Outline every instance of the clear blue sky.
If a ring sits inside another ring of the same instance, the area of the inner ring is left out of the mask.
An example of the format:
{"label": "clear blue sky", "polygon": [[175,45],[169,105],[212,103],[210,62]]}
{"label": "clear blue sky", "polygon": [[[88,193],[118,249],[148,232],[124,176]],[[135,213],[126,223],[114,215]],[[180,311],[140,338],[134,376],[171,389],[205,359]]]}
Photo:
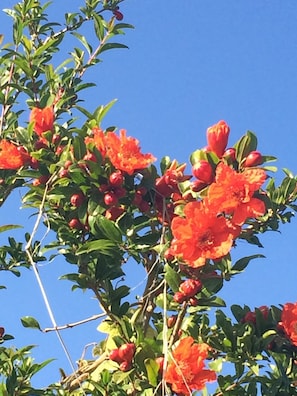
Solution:
{"label": "clear blue sky", "polygon": [[[151,152],[159,159],[165,154],[181,162],[188,161],[189,154],[196,149],[205,146],[205,132],[207,127],[223,118],[231,127],[230,146],[248,129],[257,133],[260,151],[264,154],[277,156],[279,169],[287,167],[297,174],[297,2],[293,0],[247,1],[229,0],[225,1],[127,0],[121,9],[125,16],[124,21],[136,26],[121,39],[131,49],[106,52],[96,70],[86,75],[86,79],[97,82],[97,88],[93,88],[86,98],[86,106],[92,109],[115,98],[119,100],[105,120],[104,126],[116,125],[139,139],[144,152]],[[296,247],[297,219],[282,228],[282,233],[268,233],[262,239],[265,248],[260,250],[241,242],[232,254],[238,257],[248,254],[263,253],[267,259],[254,261],[243,275],[233,279],[220,294],[228,303],[247,304],[251,307],[297,301],[296,278],[297,272]],[[28,315],[36,317],[44,328],[50,326],[33,273],[29,271],[24,271],[20,280],[2,272],[0,284],[7,284],[9,289],[1,291],[1,325],[16,336],[15,345],[37,344],[35,355],[37,361],[51,357],[58,358],[37,381],[39,385],[44,385],[59,378],[57,367],[64,367],[69,372],[68,365],[54,334],[44,334],[22,328],[18,317]],[[71,283],[56,280],[61,274],[74,270],[59,259],[40,268],[58,324],[73,322],[100,312],[91,295],[70,291]],[[85,344],[97,341],[101,335],[96,330],[96,323],[92,322],[79,328],[64,331],[63,335],[74,361],[78,359]],[[2,210],[1,224],[18,223],[20,216],[27,220],[28,215],[24,209],[21,214],[15,211],[16,200],[12,199]],[[75,11],[83,0],[53,0],[52,10],[57,18],[66,11]],[[8,41],[10,20],[4,13],[0,13],[1,32]],[[140,270],[129,282],[133,288],[141,281],[143,275]],[[15,1],[2,0],[1,8],[9,8]],[[0,234],[0,243],[6,243],[7,234]],[[136,263],[129,263],[127,269],[135,272]],[[61,56],[70,49],[61,48]]]}

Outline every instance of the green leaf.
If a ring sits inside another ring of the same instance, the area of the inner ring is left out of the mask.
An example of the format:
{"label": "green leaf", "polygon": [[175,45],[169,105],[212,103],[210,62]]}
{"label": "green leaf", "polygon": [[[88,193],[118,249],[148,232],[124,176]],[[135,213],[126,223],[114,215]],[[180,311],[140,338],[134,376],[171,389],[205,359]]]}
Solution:
{"label": "green leaf", "polygon": [[34,318],[30,316],[26,316],[21,318],[21,322],[24,327],[29,328],[37,329],[41,331],[42,331],[40,326],[37,320]]}
{"label": "green leaf", "polygon": [[110,240],[117,243],[122,243],[122,234],[120,230],[116,224],[113,221],[109,220],[104,216],[98,216],[96,219],[96,226],[98,226],[103,234],[105,236]]}
{"label": "green leaf", "polygon": [[86,38],[82,35],[76,32],[71,32],[71,34],[75,36],[81,43],[85,48],[88,52],[90,56],[91,55],[93,50],[89,43],[87,42]]}
{"label": "green leaf", "polygon": [[98,107],[95,111],[93,115],[93,117],[97,122],[99,126],[106,115],[108,112],[117,101],[117,99],[114,99],[104,106],[102,105]]}
{"label": "green leaf", "polygon": [[169,286],[172,290],[174,292],[178,291],[181,280],[180,275],[175,270],[171,268],[169,264],[165,264],[164,268],[165,274],[165,278]]}
{"label": "green leaf", "polygon": [[219,297],[213,296],[207,299],[203,298],[199,299],[199,306],[212,307],[226,307],[226,304],[224,300]]}
{"label": "green leaf", "polygon": [[155,360],[153,359],[145,359],[145,361],[144,362],[147,373],[148,380],[151,385],[155,387],[156,385],[157,387],[158,379],[158,375],[159,367]]}
{"label": "green leaf", "polygon": [[94,252],[92,251],[97,251],[102,254],[104,255],[113,256],[114,254],[115,248],[118,252],[118,245],[110,240],[100,239],[101,240],[90,241],[92,242],[87,242],[76,251],[76,254],[81,255],[79,254]]}
{"label": "green leaf", "polygon": [[108,50],[119,48],[127,49],[129,47],[125,45],[120,43],[107,43],[103,45],[100,49],[99,53],[101,53]]}
{"label": "green leaf", "polygon": [[253,255],[246,257],[242,258],[237,261],[236,262],[232,268],[232,271],[238,271],[240,272],[244,270],[247,266],[251,260],[258,258],[265,258],[265,256],[261,254],[255,254],[257,255]]}
{"label": "green leaf", "polygon": [[256,150],[257,146],[257,138],[251,131],[247,131],[246,135],[245,135],[233,146],[236,150],[236,157],[238,162],[241,163],[248,154],[252,151]]}
{"label": "green leaf", "polygon": [[4,226],[0,226],[0,233],[3,232],[13,229],[19,228],[23,228],[22,226],[18,225],[2,225]]}
{"label": "green leaf", "polygon": [[95,13],[93,14],[94,26],[95,33],[98,39],[101,41],[103,40],[105,32],[103,21],[103,17],[102,16]]}

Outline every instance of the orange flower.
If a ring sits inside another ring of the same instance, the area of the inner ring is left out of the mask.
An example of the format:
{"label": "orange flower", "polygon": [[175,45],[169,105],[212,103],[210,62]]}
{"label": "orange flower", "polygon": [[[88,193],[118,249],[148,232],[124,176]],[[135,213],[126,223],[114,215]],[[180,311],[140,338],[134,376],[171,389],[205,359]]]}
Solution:
{"label": "orange flower", "polygon": [[105,157],[106,153],[106,148],[105,135],[103,131],[97,126],[92,129],[93,135],[91,136],[87,136],[85,139],[85,143],[86,145],[90,144],[94,144],[94,145],[98,150],[101,153],[102,157]]}
{"label": "orange flower", "polygon": [[262,186],[266,179],[266,172],[262,169],[256,168],[246,169],[241,173],[237,172],[224,163],[219,163],[216,170],[216,176],[215,183],[211,184],[208,191],[207,203],[220,209],[219,211],[223,213],[232,215],[232,222],[237,225],[242,225],[248,217],[258,217],[263,215],[266,210],[264,202],[259,199],[253,197],[254,193]]}
{"label": "orange flower", "polygon": [[297,346],[297,302],[295,303],[286,303],[283,308],[281,317],[281,321],[279,325],[285,333],[286,335],[292,343],[293,345]]}
{"label": "orange flower", "polygon": [[207,135],[208,149],[213,152],[220,158],[221,158],[224,152],[228,142],[228,140],[230,129],[228,125],[227,125],[225,121],[219,121],[218,123],[212,126],[207,129]]}
{"label": "orange flower", "polygon": [[139,141],[132,137],[126,137],[126,130],[120,130],[120,134],[119,138],[114,132],[108,132],[105,136],[105,140],[107,147],[107,155],[114,166],[118,169],[127,172],[130,176],[136,171],[145,168],[151,164],[155,159],[152,154],[143,154],[140,152]]}
{"label": "orange flower", "polygon": [[42,136],[43,133],[48,131],[52,131],[53,127],[54,119],[54,111],[52,106],[48,106],[44,108],[43,109],[35,107],[31,110],[30,117],[29,121],[34,123],[34,131],[38,134],[36,135]]}
{"label": "orange flower", "polygon": [[234,226],[223,216],[217,217],[217,210],[207,207],[201,202],[190,202],[185,205],[184,212],[185,218],[177,217],[173,218],[171,227],[174,238],[171,243],[170,252],[173,255],[178,256],[191,267],[199,267],[205,264],[206,259],[217,259],[222,257],[229,253],[234,239],[240,234],[240,227]]}
{"label": "orange flower", "polygon": [[4,139],[0,143],[0,169],[18,169],[25,165],[29,164],[31,158],[29,154],[25,150],[22,146],[18,146]]}
{"label": "orange flower", "polygon": [[171,385],[172,391],[181,396],[186,395],[191,395],[193,390],[202,390],[205,386],[206,382],[211,382],[216,380],[216,373],[213,371],[205,368],[204,360],[208,357],[208,353],[210,348],[206,343],[196,344],[195,345],[193,337],[188,336],[180,340],[178,346],[172,351],[172,360],[169,364],[165,373],[165,381]]}

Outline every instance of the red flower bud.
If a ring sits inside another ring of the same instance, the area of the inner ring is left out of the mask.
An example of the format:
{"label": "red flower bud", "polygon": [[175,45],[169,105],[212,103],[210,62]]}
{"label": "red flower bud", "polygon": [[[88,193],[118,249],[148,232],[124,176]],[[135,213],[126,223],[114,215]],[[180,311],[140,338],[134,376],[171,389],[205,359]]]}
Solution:
{"label": "red flower bud", "polygon": [[70,220],[68,224],[70,228],[80,230],[84,228],[83,224],[78,220],[80,219],[74,218]]}
{"label": "red flower bud", "polygon": [[113,13],[116,19],[119,21],[123,20],[123,16],[124,17],[122,13],[120,11],[116,10],[114,10]]}
{"label": "red flower bud", "polygon": [[32,185],[36,187],[37,186],[41,185],[45,185],[49,179],[49,176],[47,175],[41,175],[40,177],[34,180],[33,179]]}
{"label": "red flower bud", "polygon": [[227,145],[228,141],[230,130],[229,126],[227,125],[225,121],[219,121],[218,123],[212,126],[207,129],[207,136],[208,148],[213,152],[220,158],[221,158]]}
{"label": "red flower bud", "polygon": [[236,149],[232,147],[225,150],[225,151],[223,155],[223,159],[224,157],[225,159],[230,161],[231,162],[235,162],[236,160]]}
{"label": "red flower bud", "polygon": [[105,215],[106,218],[113,221],[116,221],[125,211],[124,207],[118,207],[114,206],[106,210]]}
{"label": "red flower bud", "polygon": [[262,154],[258,151],[251,151],[246,158],[244,164],[245,167],[253,167],[259,165],[263,163],[263,159]]}
{"label": "red flower bud", "polygon": [[132,360],[134,356],[136,348],[134,343],[128,343],[121,345],[119,349],[119,356],[122,360],[130,363]]}
{"label": "red flower bud", "polygon": [[201,291],[203,285],[202,284],[200,280],[189,279],[181,283],[181,284],[179,288],[180,292],[183,293],[186,298],[190,298],[195,296],[197,293]]}
{"label": "red flower bud", "polygon": [[173,315],[169,317],[168,316],[167,322],[167,326],[168,328],[172,328],[175,324],[177,319],[177,315]]}
{"label": "red flower bud", "polygon": [[73,164],[71,160],[66,160],[64,164],[64,168],[67,169]]}
{"label": "red flower bud", "polygon": [[193,175],[198,179],[205,183],[210,184],[213,180],[214,175],[212,167],[207,160],[199,160],[193,165],[192,170]]}
{"label": "red flower bud", "polygon": [[83,158],[84,161],[88,161],[97,162],[97,159],[95,154],[90,152],[88,152]]}
{"label": "red flower bud", "polygon": [[109,183],[113,186],[118,187],[122,186],[122,185],[124,181],[124,177],[121,171],[117,171],[112,173],[111,174],[109,177]]}
{"label": "red flower bud", "polygon": [[55,152],[56,156],[57,154],[58,156],[62,154],[65,148],[65,146],[63,145],[61,145],[57,147]]}
{"label": "red flower bud", "polygon": [[0,338],[2,338],[5,332],[5,331],[4,327],[0,327]]}
{"label": "red flower bud", "polygon": [[109,206],[114,206],[118,203],[118,199],[114,192],[112,191],[105,193],[104,198],[104,203]]}
{"label": "red flower bud", "polygon": [[66,169],[61,169],[59,173],[59,177],[62,178],[68,178],[69,176],[69,171]]}
{"label": "red flower bud", "polygon": [[77,207],[81,206],[85,199],[85,196],[81,193],[77,193],[79,194],[73,194],[70,199],[71,204],[76,207]]}
{"label": "red flower bud", "polygon": [[60,143],[61,139],[61,135],[57,134],[54,134],[52,137],[52,142],[55,146],[56,145],[59,143]]}

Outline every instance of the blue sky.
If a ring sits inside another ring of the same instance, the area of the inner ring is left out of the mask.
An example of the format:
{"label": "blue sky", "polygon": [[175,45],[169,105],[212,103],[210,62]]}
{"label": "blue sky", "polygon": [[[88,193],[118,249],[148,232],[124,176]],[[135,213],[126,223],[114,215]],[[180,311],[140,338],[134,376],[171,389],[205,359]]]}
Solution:
{"label": "blue sky", "polygon": [[[129,46],[129,50],[117,50],[103,54],[103,62],[93,71],[86,74],[86,79],[98,83],[85,97],[87,107],[92,109],[117,97],[117,103],[106,118],[103,126],[116,125],[139,139],[144,152],[151,152],[159,159],[166,154],[180,162],[186,162],[193,151],[206,145],[205,130],[223,118],[231,127],[230,146],[247,130],[254,131],[258,137],[260,152],[278,157],[278,168],[287,167],[297,174],[297,88],[297,4],[294,0],[282,1],[260,1],[216,0],[208,1],[184,0],[126,0],[121,8],[125,22],[133,24],[135,28],[122,37],[122,42]],[[281,228],[282,233],[270,233],[263,236],[264,250],[240,242],[233,254],[237,258],[248,254],[263,253],[267,259],[255,260],[243,275],[229,282],[220,294],[228,303],[247,304],[251,307],[297,301],[296,282],[297,269],[296,252],[297,219]],[[1,325],[16,336],[15,345],[38,344],[34,354],[37,361],[52,357],[58,358],[37,381],[40,386],[59,378],[57,367],[63,367],[70,371],[55,334],[44,334],[22,328],[18,317],[28,315],[38,318],[43,328],[51,326],[32,272],[24,271],[20,280],[2,272],[0,284],[7,284],[9,289],[1,291]],[[91,295],[70,291],[71,283],[56,280],[62,274],[73,269],[59,259],[40,268],[58,324],[69,323],[98,313],[98,307]],[[100,336],[96,329],[96,322],[62,332],[74,361],[79,358],[85,343],[98,341]],[[1,224],[17,223],[20,217],[27,221],[28,215],[24,209],[20,213],[15,211],[16,200],[19,196],[19,191],[2,210]],[[58,19],[59,12],[75,11],[83,0],[53,0],[52,11]],[[129,281],[132,287],[137,286],[144,276],[135,263],[128,263],[127,272],[132,269],[133,275]],[[10,20],[4,13],[0,13],[0,26],[7,42],[10,34]],[[10,8],[15,1],[2,0],[1,8]],[[1,234],[1,242],[6,243],[7,234]],[[62,48],[59,57],[70,50]]]}

